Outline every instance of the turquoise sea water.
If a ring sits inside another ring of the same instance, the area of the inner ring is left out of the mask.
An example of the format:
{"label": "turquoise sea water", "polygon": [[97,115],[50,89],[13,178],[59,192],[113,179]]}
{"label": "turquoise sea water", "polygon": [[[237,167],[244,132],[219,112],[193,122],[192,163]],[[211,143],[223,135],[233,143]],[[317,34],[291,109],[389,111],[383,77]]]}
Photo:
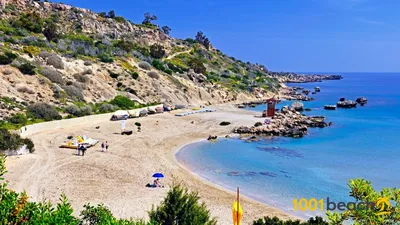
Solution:
{"label": "turquoise sea water", "polygon": [[[240,187],[242,194],[272,206],[278,207],[289,213],[306,218],[307,216],[321,215],[325,212],[318,211],[292,212],[293,206],[292,200],[296,198],[314,198],[319,199],[328,197],[333,201],[350,201],[349,190],[346,183],[349,179],[361,177],[372,181],[375,188],[390,187],[400,187],[400,91],[397,87],[400,83],[400,74],[370,73],[343,73],[344,79],[339,81],[325,81],[321,83],[295,84],[288,86],[301,86],[311,90],[316,86],[321,87],[321,92],[315,95],[316,100],[311,102],[305,102],[305,108],[313,108],[307,115],[323,115],[327,117],[327,121],[333,121],[333,126],[324,129],[316,128],[309,130],[309,135],[301,139],[281,138],[266,139],[255,143],[246,143],[242,140],[232,139],[223,139],[215,143],[200,142],[185,146],[177,155],[177,159],[202,177],[231,190]],[[335,111],[327,111],[322,108],[326,104],[334,104],[342,97],[354,100],[360,96],[368,97],[368,104],[354,109],[339,109]],[[265,104],[253,109],[262,112],[265,108]],[[291,104],[289,102],[281,102],[278,107]]]}

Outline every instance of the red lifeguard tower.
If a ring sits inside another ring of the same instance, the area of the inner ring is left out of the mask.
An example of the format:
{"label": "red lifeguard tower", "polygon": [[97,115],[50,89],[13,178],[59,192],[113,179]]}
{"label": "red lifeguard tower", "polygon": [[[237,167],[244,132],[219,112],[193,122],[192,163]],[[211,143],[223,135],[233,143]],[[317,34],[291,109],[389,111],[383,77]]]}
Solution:
{"label": "red lifeguard tower", "polygon": [[273,98],[269,99],[267,101],[267,116],[273,118],[275,114],[275,106],[277,102],[277,100]]}

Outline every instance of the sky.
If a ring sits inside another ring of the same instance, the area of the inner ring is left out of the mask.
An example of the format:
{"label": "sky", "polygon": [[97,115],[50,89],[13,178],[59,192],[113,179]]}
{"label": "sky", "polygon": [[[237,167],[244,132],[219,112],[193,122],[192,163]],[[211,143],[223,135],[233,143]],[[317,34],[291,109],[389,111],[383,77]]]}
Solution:
{"label": "sky", "polygon": [[139,24],[143,19],[143,13],[148,12],[156,15],[158,19],[155,23],[161,26],[167,25],[172,29],[171,36],[179,38],[194,37],[197,31],[202,31],[210,40],[213,46],[227,54],[243,61],[263,64],[271,71],[316,72],[400,72],[400,0],[200,0],[77,0],[62,0],[67,4],[90,9],[95,12],[107,12],[112,9],[119,15]]}

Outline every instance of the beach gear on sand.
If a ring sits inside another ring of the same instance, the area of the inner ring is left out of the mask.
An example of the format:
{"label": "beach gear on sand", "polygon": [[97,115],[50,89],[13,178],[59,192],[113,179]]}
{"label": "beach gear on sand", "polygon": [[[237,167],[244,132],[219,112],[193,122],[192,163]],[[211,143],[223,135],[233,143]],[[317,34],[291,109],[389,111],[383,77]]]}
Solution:
{"label": "beach gear on sand", "polygon": [[157,178],[164,178],[164,175],[161,173],[155,173],[155,175],[154,173],[152,177]]}
{"label": "beach gear on sand", "polygon": [[79,146],[77,145],[80,144],[86,147],[87,148],[91,147],[97,144],[99,141],[95,139],[89,138],[88,138],[85,136],[77,136],[71,140],[64,143],[59,147],[64,148],[68,148],[75,149]]}

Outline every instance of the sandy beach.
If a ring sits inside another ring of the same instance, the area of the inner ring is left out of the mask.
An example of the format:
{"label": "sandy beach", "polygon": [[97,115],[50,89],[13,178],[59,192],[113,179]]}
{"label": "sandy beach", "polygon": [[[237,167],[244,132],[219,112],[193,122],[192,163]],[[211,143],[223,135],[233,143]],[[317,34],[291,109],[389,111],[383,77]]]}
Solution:
{"label": "sandy beach", "polygon": [[[34,141],[36,150],[34,154],[15,157],[8,157],[6,165],[8,170],[6,178],[10,183],[10,188],[19,191],[26,190],[32,201],[49,200],[53,203],[57,202],[62,193],[66,194],[77,215],[85,203],[97,204],[103,203],[112,210],[115,216],[123,218],[141,218],[148,219],[147,212],[153,205],[157,205],[166,195],[168,188],[173,182],[181,182],[192,191],[198,191],[202,201],[205,201],[213,216],[218,217],[218,224],[231,224],[231,206],[235,197],[234,193],[227,191],[208,182],[191,173],[176,161],[175,154],[183,145],[206,138],[210,135],[226,135],[236,126],[253,124],[264,119],[254,117],[257,113],[238,109],[231,105],[219,105],[214,107],[218,112],[189,115],[184,117],[175,117],[176,112],[160,114],[136,119],[127,120],[127,129],[134,129],[134,134],[130,136],[120,136],[120,122],[113,122],[106,120],[99,123],[95,120],[91,121],[89,116],[83,125],[51,129],[51,122],[48,131],[44,128],[42,132],[29,136]],[[243,224],[250,224],[253,220],[265,216],[277,216],[283,219],[295,218],[280,210],[243,197],[242,202],[244,213]],[[88,150],[84,157],[76,156],[76,150],[59,148],[69,135],[83,135],[103,141],[108,141],[110,146],[109,151],[105,153],[101,152],[100,144]],[[167,176],[162,181],[166,188],[146,188],[145,185],[154,181],[151,177],[154,172],[162,172]],[[140,122],[143,130],[138,134],[134,122]],[[228,121],[233,124],[227,126],[218,126],[221,121]]]}

